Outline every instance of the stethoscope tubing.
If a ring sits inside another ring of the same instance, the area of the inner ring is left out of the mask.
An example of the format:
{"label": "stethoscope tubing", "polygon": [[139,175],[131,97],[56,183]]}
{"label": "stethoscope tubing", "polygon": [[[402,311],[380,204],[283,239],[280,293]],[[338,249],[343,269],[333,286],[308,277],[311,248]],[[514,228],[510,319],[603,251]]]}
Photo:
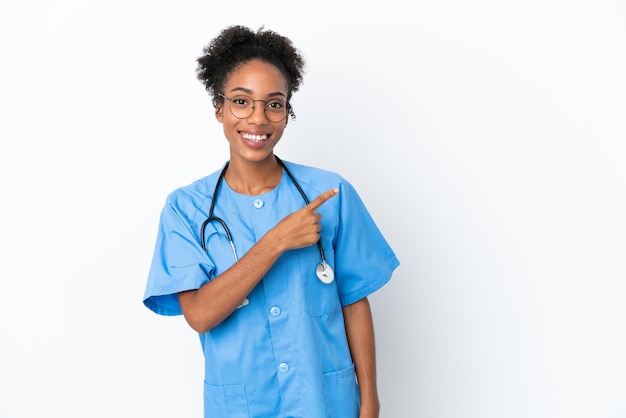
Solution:
{"label": "stethoscope tubing", "polygon": [[[276,159],[283,168],[302,197],[306,205],[310,204],[309,200],[299,184],[294,177],[290,171],[285,165],[279,157],[275,156]],[[319,250],[322,263],[326,266],[326,261],[324,252],[323,247],[321,242],[321,238],[317,241],[317,245]]]}
{"label": "stethoscope tubing", "polygon": [[[218,217],[214,216],[214,208],[216,203],[219,190],[224,178],[229,162],[226,162],[218,179],[213,194],[208,216],[201,226],[200,230],[201,234],[201,243],[203,251],[206,251],[205,234],[206,227],[210,222],[215,221],[219,222],[222,226],[224,230],[234,255],[236,261],[238,261],[238,256],[231,233],[225,221]],[[299,184],[293,175],[283,162],[278,156],[274,156],[276,160],[284,170],[302,197],[306,205],[310,204],[309,200]],[[327,266],[321,238],[317,241],[317,244],[320,254],[322,265]]]}

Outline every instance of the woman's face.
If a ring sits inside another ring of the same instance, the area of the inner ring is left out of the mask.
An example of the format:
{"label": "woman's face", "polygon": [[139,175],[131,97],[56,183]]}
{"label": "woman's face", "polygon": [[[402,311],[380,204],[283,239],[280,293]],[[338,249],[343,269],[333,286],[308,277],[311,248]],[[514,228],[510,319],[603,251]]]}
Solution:
{"label": "woman's face", "polygon": [[[218,109],[216,116],[219,122],[223,124],[224,133],[230,145],[230,153],[231,161],[242,160],[246,162],[261,162],[273,156],[273,149],[282,136],[288,120],[288,113],[282,121],[272,122],[268,117],[275,120],[281,102],[287,102],[288,86],[285,78],[277,67],[259,60],[252,60],[232,71],[226,81],[222,94],[228,98],[239,98],[234,101],[223,98],[223,105]],[[254,108],[249,116],[241,118],[241,108],[247,102],[241,100],[241,96],[246,96],[253,100]]]}

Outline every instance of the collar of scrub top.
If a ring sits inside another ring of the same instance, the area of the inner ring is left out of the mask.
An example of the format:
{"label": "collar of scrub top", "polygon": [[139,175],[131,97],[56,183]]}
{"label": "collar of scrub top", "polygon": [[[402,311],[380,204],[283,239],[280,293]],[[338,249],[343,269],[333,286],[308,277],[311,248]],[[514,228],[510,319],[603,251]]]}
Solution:
{"label": "collar of scrub top", "polygon": [[[232,250],[235,260],[238,261],[238,256],[232,235],[225,221],[219,217],[214,215],[214,211],[219,191],[229,164],[229,162],[226,162],[220,174],[215,186],[209,211],[209,215],[200,228],[202,249],[206,252],[205,233],[206,226],[213,221],[220,223],[224,230]],[[320,239],[316,242],[320,253],[321,262],[316,267],[316,275],[321,282],[325,284],[329,284],[333,282],[334,278],[334,273],[331,267],[327,264],[322,244]],[[279,157],[275,155],[275,159],[284,170],[304,200],[305,204],[309,205],[309,200],[297,181],[290,171]]]}

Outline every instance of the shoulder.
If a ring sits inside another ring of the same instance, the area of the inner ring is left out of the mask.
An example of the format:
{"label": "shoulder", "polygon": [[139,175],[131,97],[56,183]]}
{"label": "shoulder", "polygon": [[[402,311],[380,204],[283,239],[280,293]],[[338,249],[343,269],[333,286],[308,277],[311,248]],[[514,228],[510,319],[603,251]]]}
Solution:
{"label": "shoulder", "polygon": [[291,162],[283,161],[292,174],[302,187],[310,192],[311,196],[322,193],[332,188],[339,188],[342,198],[331,200],[336,203],[348,196],[354,197],[358,200],[360,198],[357,191],[348,179],[336,172],[329,170],[295,163]]}
{"label": "shoulder", "polygon": [[283,161],[287,167],[298,181],[299,182],[314,189],[320,188],[326,190],[325,188],[336,187],[343,183],[347,183],[346,179],[336,172],[324,169],[301,164],[294,163],[289,161]]}
{"label": "shoulder", "polygon": [[192,183],[176,188],[166,196],[166,208],[190,220],[194,218],[195,214],[208,204],[210,204],[215,186],[221,169],[207,176],[194,181]]}

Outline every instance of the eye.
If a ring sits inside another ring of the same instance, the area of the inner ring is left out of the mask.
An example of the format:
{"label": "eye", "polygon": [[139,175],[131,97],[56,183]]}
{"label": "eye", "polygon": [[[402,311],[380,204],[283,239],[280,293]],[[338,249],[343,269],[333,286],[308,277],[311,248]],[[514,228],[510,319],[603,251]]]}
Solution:
{"label": "eye", "polygon": [[286,104],[284,101],[280,100],[271,100],[266,105],[268,110],[277,111],[281,111],[285,108]]}
{"label": "eye", "polygon": [[232,103],[240,107],[247,107],[252,106],[253,101],[250,97],[244,96],[236,96],[231,99]]}

